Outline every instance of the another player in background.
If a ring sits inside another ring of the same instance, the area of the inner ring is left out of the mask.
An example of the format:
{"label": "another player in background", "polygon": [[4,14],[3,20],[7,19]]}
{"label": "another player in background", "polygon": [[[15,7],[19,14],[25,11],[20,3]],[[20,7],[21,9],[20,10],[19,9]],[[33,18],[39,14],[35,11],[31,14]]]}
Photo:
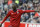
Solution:
{"label": "another player in background", "polygon": [[10,27],[19,27],[20,26],[20,22],[21,16],[23,13],[35,12],[39,12],[38,11],[32,10],[18,10],[16,9],[17,7],[14,3],[12,7],[13,9],[14,10],[10,10],[4,19],[0,25],[0,27],[1,27],[1,26],[9,16],[10,18]]}

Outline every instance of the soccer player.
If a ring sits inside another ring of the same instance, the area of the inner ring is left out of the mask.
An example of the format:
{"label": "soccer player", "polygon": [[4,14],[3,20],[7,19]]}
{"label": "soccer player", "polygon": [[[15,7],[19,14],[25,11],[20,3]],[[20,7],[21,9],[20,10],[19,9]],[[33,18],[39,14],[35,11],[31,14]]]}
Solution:
{"label": "soccer player", "polygon": [[2,25],[9,16],[10,18],[10,27],[19,27],[20,23],[21,15],[24,13],[35,12],[37,11],[33,10],[18,10],[16,9],[17,7],[14,3],[12,7],[13,9],[14,10],[10,10],[4,19],[0,25]]}

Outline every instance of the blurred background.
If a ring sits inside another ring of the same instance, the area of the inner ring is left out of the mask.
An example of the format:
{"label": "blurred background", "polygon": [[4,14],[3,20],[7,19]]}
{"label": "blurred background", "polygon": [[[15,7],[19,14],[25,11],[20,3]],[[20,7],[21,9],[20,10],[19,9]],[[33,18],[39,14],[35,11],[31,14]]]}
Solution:
{"label": "blurred background", "polygon": [[[14,4],[14,2],[17,6],[17,9],[26,10],[40,10],[40,0],[0,0],[0,21],[2,21],[8,12],[8,11],[12,9],[12,4]],[[33,23],[40,23],[40,12],[32,12],[30,13],[24,13],[22,14],[20,22]],[[10,18],[9,16],[8,19],[5,21],[10,21],[9,17]]]}

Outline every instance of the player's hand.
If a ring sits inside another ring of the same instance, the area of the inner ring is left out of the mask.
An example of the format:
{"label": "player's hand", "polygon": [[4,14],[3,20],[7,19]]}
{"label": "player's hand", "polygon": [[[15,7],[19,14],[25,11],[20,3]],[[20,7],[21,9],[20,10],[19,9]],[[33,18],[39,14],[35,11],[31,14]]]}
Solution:
{"label": "player's hand", "polygon": [[37,10],[35,10],[35,12],[40,12]]}
{"label": "player's hand", "polygon": [[0,22],[0,27],[2,27],[2,24]]}

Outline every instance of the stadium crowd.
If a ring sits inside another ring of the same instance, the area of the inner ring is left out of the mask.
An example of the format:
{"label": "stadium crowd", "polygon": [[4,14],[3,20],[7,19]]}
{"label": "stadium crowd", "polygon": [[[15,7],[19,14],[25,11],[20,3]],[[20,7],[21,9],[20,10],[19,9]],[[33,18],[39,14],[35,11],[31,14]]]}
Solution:
{"label": "stadium crowd", "polygon": [[[19,0],[21,2],[17,3],[16,2],[15,0],[13,0],[13,1],[10,5],[8,2],[4,3],[1,3],[0,6],[0,21],[2,21],[8,12],[8,11],[12,9],[12,4],[15,3],[16,3],[17,7],[17,9],[26,10],[40,10],[40,0],[32,0],[34,1],[30,0],[29,1],[25,0],[21,0],[23,1]],[[40,23],[40,12],[32,12],[30,13],[23,13],[21,17],[21,21],[20,19],[21,22],[32,23]],[[5,21],[10,21],[9,16],[8,19]],[[14,2],[14,1],[15,1],[15,2]]]}

